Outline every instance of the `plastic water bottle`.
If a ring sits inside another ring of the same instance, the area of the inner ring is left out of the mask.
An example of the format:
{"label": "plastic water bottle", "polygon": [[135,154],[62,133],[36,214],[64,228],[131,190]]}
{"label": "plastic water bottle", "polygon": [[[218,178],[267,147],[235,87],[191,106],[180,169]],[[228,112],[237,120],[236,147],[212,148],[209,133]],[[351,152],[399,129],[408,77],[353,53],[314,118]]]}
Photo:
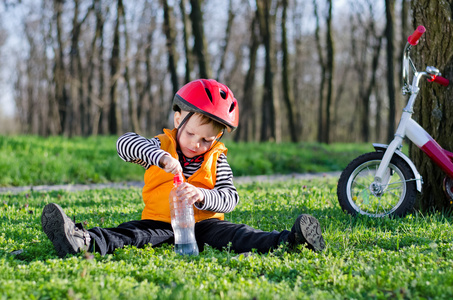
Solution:
{"label": "plastic water bottle", "polygon": [[194,213],[192,205],[188,205],[186,201],[180,201],[176,195],[176,190],[179,185],[183,183],[183,179],[182,174],[175,175],[173,180],[174,186],[171,191],[169,197],[171,216],[171,224],[174,232],[175,248],[175,252],[184,255],[198,255],[199,251],[195,237],[194,228],[195,222],[194,217]]}

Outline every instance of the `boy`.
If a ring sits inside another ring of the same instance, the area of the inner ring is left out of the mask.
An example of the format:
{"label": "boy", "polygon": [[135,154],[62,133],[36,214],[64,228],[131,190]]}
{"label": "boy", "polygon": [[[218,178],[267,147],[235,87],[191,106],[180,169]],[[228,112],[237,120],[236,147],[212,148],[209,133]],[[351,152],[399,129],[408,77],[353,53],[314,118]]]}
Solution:
{"label": "boy", "polygon": [[87,231],[79,224],[74,224],[57,204],[51,203],[44,207],[41,219],[43,230],[52,242],[59,256],[62,257],[82,251],[98,252],[102,255],[113,253],[115,249],[130,245],[140,248],[147,244],[158,246],[164,243],[175,243],[170,220],[170,214],[168,196],[173,184],[173,175],[182,172],[187,181],[179,186],[177,192],[180,199],[194,205],[195,225],[195,234],[199,250],[203,251],[205,243],[220,250],[231,244],[230,249],[237,253],[248,252],[255,248],[259,253],[266,253],[284,243],[292,247],[302,244],[315,251],[322,251],[325,247],[319,222],[311,215],[300,215],[291,230],[264,232],[243,224],[234,224],[224,220],[224,213],[232,212],[239,200],[237,191],[233,184],[233,175],[226,158],[227,148],[219,141],[225,130],[231,132],[237,127],[239,114],[237,101],[229,87],[214,80],[201,79],[190,82],[184,86],[176,93],[173,102],[175,128],[171,131],[164,128],[164,133],[152,139],[147,139],[134,133],[126,133],[117,140],[117,152],[123,160],[141,165],[147,169],[144,178],[143,199],[145,204],[141,220],[126,222],[115,228],[93,228]]}

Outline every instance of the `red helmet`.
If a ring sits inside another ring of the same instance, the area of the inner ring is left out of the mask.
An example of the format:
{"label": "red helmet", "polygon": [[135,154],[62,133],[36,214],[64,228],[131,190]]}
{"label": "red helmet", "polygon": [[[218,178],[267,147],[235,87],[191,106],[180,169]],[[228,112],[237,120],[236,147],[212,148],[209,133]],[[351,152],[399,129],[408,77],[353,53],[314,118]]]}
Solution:
{"label": "red helmet", "polygon": [[229,132],[235,130],[238,125],[239,117],[239,113],[237,100],[235,99],[232,91],[225,85],[211,79],[199,79],[188,83],[178,90],[173,100],[173,110],[178,111],[180,110],[199,113],[204,115],[226,126]]}

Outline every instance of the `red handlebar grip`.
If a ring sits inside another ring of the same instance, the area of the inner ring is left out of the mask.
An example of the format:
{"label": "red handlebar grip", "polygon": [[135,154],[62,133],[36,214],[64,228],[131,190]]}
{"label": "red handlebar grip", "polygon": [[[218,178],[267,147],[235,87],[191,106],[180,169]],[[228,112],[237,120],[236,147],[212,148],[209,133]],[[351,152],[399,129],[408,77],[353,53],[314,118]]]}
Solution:
{"label": "red handlebar grip", "polygon": [[444,86],[448,86],[449,84],[449,80],[445,78],[440,76],[436,76],[433,81]]}
{"label": "red handlebar grip", "polygon": [[424,26],[421,25],[417,27],[417,28],[412,35],[408,37],[408,42],[413,46],[417,45],[420,38],[426,30]]}

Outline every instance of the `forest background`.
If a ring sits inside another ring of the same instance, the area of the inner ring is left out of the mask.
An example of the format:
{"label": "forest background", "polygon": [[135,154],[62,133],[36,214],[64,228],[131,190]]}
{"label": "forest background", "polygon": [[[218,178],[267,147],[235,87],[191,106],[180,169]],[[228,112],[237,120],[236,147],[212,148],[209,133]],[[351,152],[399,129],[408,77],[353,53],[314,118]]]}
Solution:
{"label": "forest background", "polygon": [[416,25],[411,22],[411,1],[405,0],[263,0],[135,0],[56,0],[52,1],[4,0],[0,5],[0,17],[1,112],[0,130],[2,134],[19,133],[45,136],[54,135],[74,136],[115,135],[133,131],[150,136],[168,126],[174,92],[185,83],[196,78],[213,78],[225,83],[233,90],[240,106],[240,126],[232,136],[236,141],[277,141],[360,142],[375,141],[388,142],[394,133],[395,117],[404,105],[400,90],[399,63],[403,47]]}

